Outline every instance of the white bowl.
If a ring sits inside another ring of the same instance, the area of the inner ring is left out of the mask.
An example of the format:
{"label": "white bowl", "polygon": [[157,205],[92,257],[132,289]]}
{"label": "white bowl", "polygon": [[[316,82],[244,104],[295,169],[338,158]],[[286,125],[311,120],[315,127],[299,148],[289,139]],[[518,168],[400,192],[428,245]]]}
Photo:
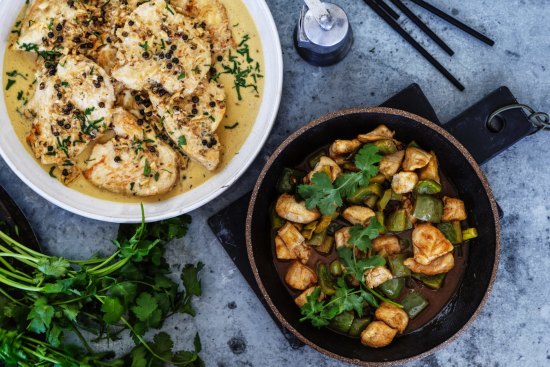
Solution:
{"label": "white bowl", "polygon": [[[254,21],[260,36],[264,54],[264,92],[260,109],[255,123],[239,154],[235,156],[225,168],[206,182],[189,191],[164,201],[145,205],[146,221],[156,221],[177,216],[198,208],[220,195],[244,173],[262,148],[273,126],[278,110],[282,92],[283,70],[282,52],[278,34],[274,21],[265,0],[239,0],[244,2]],[[92,197],[67,187],[58,181],[50,178],[48,174],[25,149],[16,135],[8,116],[4,100],[4,89],[2,86],[2,101],[0,105],[0,154],[9,166],[27,185],[44,198],[58,206],[74,213],[90,218],[104,221],[122,223],[139,222],[141,218],[140,206],[136,204],[113,202]],[[0,0],[0,13],[2,17],[0,28],[0,61],[3,63],[8,37],[17,16],[24,2],[8,0]]]}

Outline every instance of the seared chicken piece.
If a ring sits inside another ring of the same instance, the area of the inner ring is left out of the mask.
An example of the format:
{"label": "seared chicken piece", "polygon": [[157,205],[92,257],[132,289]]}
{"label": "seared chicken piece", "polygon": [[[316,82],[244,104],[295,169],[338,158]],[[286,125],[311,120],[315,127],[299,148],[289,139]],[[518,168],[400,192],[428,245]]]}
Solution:
{"label": "seared chicken piece", "polygon": [[278,230],[278,234],[282,240],[283,240],[291,254],[297,258],[305,264],[309,258],[311,254],[311,250],[308,245],[305,244],[305,239],[297,228],[292,224],[292,223],[288,222]]}
{"label": "seared chicken piece", "polygon": [[445,196],[443,199],[444,205],[442,220],[446,222],[449,221],[461,221],[467,219],[467,215],[464,203],[462,200]]}
{"label": "seared chicken piece", "polygon": [[412,272],[428,275],[435,275],[445,273],[453,269],[454,265],[454,257],[452,253],[448,253],[444,255],[435,259],[427,265],[420,264],[413,258],[406,259],[403,264],[408,267]]}
{"label": "seared chicken piece", "polygon": [[413,248],[414,258],[417,263],[424,265],[428,265],[437,258],[452,251],[453,250],[453,246],[440,230],[429,223],[424,223],[416,226],[412,234]]}
{"label": "seared chicken piece", "polygon": [[277,259],[282,260],[293,260],[297,259],[296,255],[291,252],[287,247],[284,241],[278,236],[276,236],[274,242],[275,240],[275,247],[276,255]]}
{"label": "seared chicken piece", "polygon": [[215,132],[224,116],[226,107],[224,90],[222,86],[213,81],[204,80],[192,94],[177,93],[172,96],[168,95],[162,96],[155,94],[149,94],[150,99],[160,118],[161,124],[160,131],[166,133],[178,148],[189,157],[211,171],[215,170],[219,164],[221,147],[218,136]]}
{"label": "seared chicken piece", "polygon": [[[307,296],[311,295],[315,290],[317,287],[314,286],[309,288],[302,292],[299,296],[294,299],[294,301],[300,308],[304,306],[307,302]],[[322,292],[317,300],[319,301],[324,300],[325,296]]]}
{"label": "seared chicken piece", "polygon": [[93,184],[109,191],[128,195],[145,196],[159,195],[170,191],[176,183],[179,177],[178,156],[168,145],[155,139],[155,134],[149,126],[149,131],[136,123],[136,118],[131,114],[121,109],[116,109],[113,115],[113,128],[117,136],[103,144],[96,144],[87,162],[87,169],[84,173],[85,177]]}
{"label": "seared chicken piece", "polygon": [[331,158],[336,158],[343,155],[347,155],[352,153],[356,151],[362,145],[360,141],[356,139],[351,140],[334,140],[336,141],[330,145],[329,150],[329,154]]}
{"label": "seared chicken piece", "polygon": [[384,253],[385,255],[389,255],[396,254],[401,252],[401,248],[398,236],[392,235],[382,235],[372,240],[372,247],[374,251]]}
{"label": "seared chicken piece", "polygon": [[40,51],[54,51],[65,54],[70,51],[70,46],[75,46],[72,42],[72,36],[80,32],[82,27],[77,20],[87,15],[86,8],[79,2],[73,2],[72,6],[66,1],[40,0],[36,0],[31,2],[27,8],[24,19],[21,24],[21,32],[17,42],[14,46],[22,50],[30,51],[29,47],[34,48]]}
{"label": "seared chicken piece", "polygon": [[408,196],[404,196],[402,200],[402,207],[405,211],[409,221],[413,224],[414,224],[419,220],[413,215],[414,211],[414,206],[412,200]]}
{"label": "seared chicken piece", "polygon": [[37,76],[36,89],[34,94],[26,108],[26,113],[31,119],[33,124],[29,133],[26,138],[36,157],[44,164],[62,165],[65,161],[74,159],[82,153],[90,142],[94,140],[104,132],[111,120],[110,111],[114,102],[114,91],[109,77],[101,67],[85,57],[69,55],[61,59],[57,69],[56,75],[51,76],[44,70]]}
{"label": "seared chicken piece", "polygon": [[395,133],[388,128],[384,125],[379,125],[377,128],[370,132],[366,134],[362,134],[358,136],[359,140],[364,143],[377,141],[379,140],[392,139]]}
{"label": "seared chicken piece", "polygon": [[368,207],[358,206],[357,205],[348,207],[343,211],[342,216],[349,222],[353,224],[358,224],[364,226],[366,226],[372,217],[376,215],[374,211]]}
{"label": "seared chicken piece", "polygon": [[397,330],[399,333],[403,333],[406,328],[408,324],[409,320],[408,314],[402,309],[387,302],[382,302],[375,312],[375,318],[386,323],[390,327]]}
{"label": "seared chicken piece", "polygon": [[361,334],[361,343],[365,345],[373,348],[377,348],[384,347],[390,344],[393,340],[397,333],[397,330],[392,328],[385,323],[381,321],[375,321],[371,322]]}
{"label": "seared chicken piece", "polygon": [[339,248],[343,246],[350,247],[354,246],[348,242],[351,237],[349,231],[351,227],[345,227],[340,229],[334,233],[335,238],[336,248]]}
{"label": "seared chicken piece", "polygon": [[433,150],[430,154],[431,158],[428,164],[423,168],[418,171],[419,179],[422,180],[432,180],[438,182],[436,183],[441,183],[440,180],[439,172],[438,167],[438,161],[436,156]]}
{"label": "seared chicken piece", "polygon": [[305,181],[310,183],[314,174],[319,172],[323,172],[327,174],[332,182],[334,182],[338,176],[342,173],[342,170],[338,164],[332,159],[323,155],[315,166],[313,170],[307,175]]}
{"label": "seared chicken piece", "polygon": [[232,34],[229,18],[225,6],[218,0],[173,0],[171,3],[176,9],[184,14],[192,17],[199,22],[203,22],[211,38],[213,46],[212,50],[213,54],[213,59],[223,55],[227,49],[236,47]]}
{"label": "seared chicken piece", "polygon": [[275,206],[275,210],[279,216],[289,221],[303,224],[307,224],[319,219],[320,215],[319,211],[317,209],[311,210],[307,209],[304,201],[298,202],[293,195],[286,194],[282,194],[278,199]]}
{"label": "seared chicken piece", "polygon": [[393,276],[390,270],[383,266],[379,266],[365,271],[364,275],[366,284],[368,288],[375,288],[379,286],[389,280],[393,279]]}
{"label": "seared chicken piece", "polygon": [[110,74],[112,70],[116,65],[117,61],[116,54],[117,56],[117,49],[110,44],[106,44],[97,50],[96,56],[97,62],[106,72]]}
{"label": "seared chicken piece", "polygon": [[379,165],[379,171],[388,179],[389,179],[398,172],[405,155],[405,151],[398,151],[392,154],[386,155],[382,159]]}
{"label": "seared chicken piece", "polygon": [[201,27],[196,27],[192,20],[174,11],[165,0],[153,0],[139,5],[129,16],[123,27],[116,29],[115,33],[118,39],[114,46],[120,51],[117,55],[118,61],[112,72],[113,77],[124,83],[128,88],[136,90],[147,90],[159,95],[172,94],[179,92],[189,96],[198,86],[200,81],[205,77],[211,63],[209,37]]}
{"label": "seared chicken piece", "polygon": [[296,261],[291,264],[285,276],[285,281],[288,285],[294,289],[299,290],[305,290],[310,287],[317,283],[317,276],[314,270],[303,264],[297,261]]}
{"label": "seared chicken piece", "polygon": [[403,194],[407,193],[412,192],[414,188],[418,182],[418,177],[416,173],[412,172],[401,172],[393,175],[391,186],[393,191],[398,194]]}
{"label": "seared chicken piece", "polygon": [[431,155],[423,150],[415,147],[408,147],[405,152],[405,158],[402,164],[403,169],[406,171],[413,171],[417,169],[425,167],[431,159]]}

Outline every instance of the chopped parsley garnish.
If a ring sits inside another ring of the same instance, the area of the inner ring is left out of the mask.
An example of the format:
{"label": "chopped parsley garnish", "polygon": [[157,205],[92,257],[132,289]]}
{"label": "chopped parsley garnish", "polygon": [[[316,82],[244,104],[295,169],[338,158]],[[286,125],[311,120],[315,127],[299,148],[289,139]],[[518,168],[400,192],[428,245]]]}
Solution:
{"label": "chopped parsley garnish", "polygon": [[12,79],[8,79],[6,87],[6,91],[10,89],[16,82],[16,80]]}
{"label": "chopped parsley garnish", "polygon": [[180,137],[179,135],[178,142],[178,146],[183,146],[187,144],[187,142],[185,136],[181,135]]}
{"label": "chopped parsley garnish", "polygon": [[70,137],[68,137],[62,140],[58,137],[57,138],[57,145],[60,150],[69,158],[68,150],[68,146],[70,143]]}
{"label": "chopped parsley garnish", "polygon": [[66,81],[62,81],[61,84],[65,87],[69,86],[69,83]]}
{"label": "chopped parsley garnish", "polygon": [[54,172],[56,168],[55,166],[52,166],[49,171],[49,173],[50,177],[54,178],[58,178],[57,177],[54,173]]}
{"label": "chopped parsley garnish", "polygon": [[154,175],[154,180],[157,181],[159,180],[159,176],[160,176],[159,172],[156,172]]}
{"label": "chopped parsley garnish", "polygon": [[165,7],[172,15],[175,15],[174,11],[172,10],[167,1]]}
{"label": "chopped parsley garnish", "polygon": [[150,176],[151,172],[151,168],[148,159],[145,159],[145,163],[143,173],[143,175],[147,177]]}
{"label": "chopped parsley garnish", "polygon": [[144,51],[145,52],[149,51],[148,50],[148,42],[146,39],[143,44],[139,44],[139,45]]}
{"label": "chopped parsley garnish", "polygon": [[25,80],[27,80],[27,76],[20,73],[16,70],[12,70],[14,71],[6,72],[7,77],[8,76],[14,78],[17,76],[19,76],[23,78]]}
{"label": "chopped parsley garnish", "polygon": [[179,80],[180,80],[184,79],[186,75],[185,72],[183,72],[179,74],[178,79]]}
{"label": "chopped parsley garnish", "polygon": [[19,46],[23,49],[23,50],[28,52],[35,51],[40,58],[41,56],[44,60],[49,61],[55,61],[61,54],[60,52],[53,50],[49,51],[39,50],[38,46],[36,44],[32,43],[24,43]]}
{"label": "chopped parsley garnish", "polygon": [[224,128],[227,129],[231,130],[232,129],[236,128],[239,124],[239,122],[236,122],[232,125],[225,125]]}

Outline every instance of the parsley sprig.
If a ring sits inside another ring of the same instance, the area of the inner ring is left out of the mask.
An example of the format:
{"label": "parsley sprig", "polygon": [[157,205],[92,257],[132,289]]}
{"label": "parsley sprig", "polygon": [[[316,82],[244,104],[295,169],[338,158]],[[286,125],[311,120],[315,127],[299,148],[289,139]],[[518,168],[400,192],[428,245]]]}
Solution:
{"label": "parsley sprig", "polygon": [[305,201],[308,209],[318,208],[323,215],[332,215],[343,203],[343,198],[351,195],[356,191],[359,186],[367,185],[369,180],[377,174],[379,169],[377,165],[383,157],[378,152],[378,148],[372,144],[365,144],[355,156],[355,165],[360,171],[346,173],[340,176],[332,183],[328,175],[324,172],[318,172],[313,175],[310,185],[302,185],[298,186],[298,193]]}

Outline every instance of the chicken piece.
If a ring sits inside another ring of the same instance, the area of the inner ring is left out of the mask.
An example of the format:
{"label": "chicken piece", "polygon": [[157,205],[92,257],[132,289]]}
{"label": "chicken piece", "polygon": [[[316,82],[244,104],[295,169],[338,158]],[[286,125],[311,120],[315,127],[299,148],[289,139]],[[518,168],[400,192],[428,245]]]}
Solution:
{"label": "chicken piece", "polygon": [[418,182],[418,177],[416,173],[412,172],[401,172],[394,175],[392,179],[391,186],[393,191],[397,194],[403,194],[408,193],[413,191],[415,187]]}
{"label": "chicken piece", "polygon": [[423,265],[427,265],[437,258],[452,251],[453,250],[453,246],[440,230],[429,223],[424,223],[416,226],[412,234],[413,248],[414,258],[416,262]]}
{"label": "chicken piece", "polygon": [[336,248],[339,248],[343,246],[350,247],[354,246],[348,242],[351,237],[350,233],[349,231],[351,227],[345,227],[340,229],[334,233]]}
{"label": "chicken piece", "polygon": [[156,94],[149,94],[150,100],[157,113],[161,118],[161,122],[158,126],[159,133],[166,133],[178,148],[192,159],[211,171],[215,170],[219,164],[221,145],[216,130],[224,117],[226,108],[225,93],[223,86],[213,81],[204,80],[191,95],[178,94],[161,96]]}
{"label": "chicken piece", "polygon": [[431,155],[423,150],[415,147],[408,147],[405,152],[405,158],[402,164],[403,170],[408,171],[413,171],[417,169],[425,167],[431,159]]}
{"label": "chicken piece", "polygon": [[310,182],[314,174],[318,172],[323,172],[327,174],[332,182],[334,182],[338,176],[342,173],[342,170],[338,164],[332,159],[323,155],[315,166],[313,170],[306,176],[306,182]]}
{"label": "chicken piece", "polygon": [[382,302],[375,312],[375,319],[382,321],[392,328],[397,330],[401,335],[407,327],[409,320],[408,314],[402,309],[387,302]]}
{"label": "chicken piece", "polygon": [[392,235],[382,235],[372,240],[372,246],[373,250],[379,253],[381,252],[386,255],[391,255],[396,254],[401,252],[401,248],[398,236]]}
{"label": "chicken piece", "polygon": [[413,215],[414,211],[414,206],[412,200],[408,196],[404,196],[402,200],[402,208],[404,209],[408,219],[411,224],[415,224],[419,220]]}
{"label": "chicken piece", "polygon": [[432,150],[430,153],[431,157],[429,163],[418,171],[419,179],[422,180],[432,180],[438,182],[436,183],[441,183],[439,174],[438,161],[435,154]]}
{"label": "chicken piece", "polygon": [[[117,64],[112,71],[112,76],[123,83],[129,88],[135,90],[147,90],[158,95],[172,94],[180,92],[184,95],[191,95],[209,71],[211,62],[210,43],[209,37],[203,28],[199,27],[189,18],[173,11],[168,3],[163,0],[153,0],[139,5],[130,15],[122,27],[116,29],[115,34],[118,39],[114,46],[118,49]],[[156,55],[163,52],[163,59]]]}
{"label": "chicken piece", "polygon": [[305,244],[305,239],[297,228],[291,223],[287,222],[285,225],[278,230],[278,234],[282,240],[283,240],[291,254],[304,263],[306,263],[309,258],[311,254],[311,249]]}
{"label": "chicken piece", "polygon": [[26,138],[36,157],[44,164],[52,164],[60,166],[68,160],[72,160],[79,156],[86,148],[90,142],[103,134],[111,120],[110,110],[115,100],[113,87],[109,77],[103,69],[90,60],[82,56],[69,55],[60,59],[56,75],[50,77],[45,69],[38,72],[35,92],[26,108],[25,113],[32,121],[32,126]]}
{"label": "chicken piece", "polygon": [[424,265],[419,263],[413,258],[409,258],[404,261],[404,265],[408,267],[412,272],[428,275],[436,275],[440,274],[445,273],[453,269],[454,265],[454,257],[452,253],[448,253],[435,259],[428,265]]}
{"label": "chicken piece", "polygon": [[111,73],[113,68],[116,66],[117,60],[117,49],[111,44],[107,43],[101,47],[97,50],[96,59],[97,63],[109,74]]}
{"label": "chicken piece", "polygon": [[377,348],[384,347],[390,344],[393,340],[397,333],[397,330],[392,328],[385,323],[381,321],[373,321],[362,331],[360,336],[362,344],[373,348]]}
{"label": "chicken piece", "polygon": [[225,51],[230,48],[234,48],[236,45],[232,35],[229,18],[225,6],[218,0],[173,0],[171,3],[176,10],[180,11],[184,14],[193,17],[196,21],[203,22],[212,40],[213,61],[219,56],[224,55]]}
{"label": "chicken piece", "polygon": [[379,266],[374,268],[366,270],[364,274],[366,284],[368,288],[375,288],[387,281],[393,279],[393,276],[390,270],[383,266]]}
{"label": "chicken piece", "polygon": [[358,224],[364,226],[366,226],[372,217],[376,215],[374,211],[367,207],[359,206],[355,205],[347,208],[343,211],[342,216],[349,222],[353,224]]}
{"label": "chicken piece", "polygon": [[382,159],[379,165],[379,170],[388,180],[398,172],[405,155],[405,151],[401,150],[389,155],[385,155]]}
{"label": "chicken piece", "polygon": [[347,155],[352,153],[356,151],[361,146],[361,142],[356,139],[351,140],[335,140],[333,144],[329,148],[329,154],[331,158],[336,158],[343,155]]}
{"label": "chicken piece", "polygon": [[314,270],[303,264],[295,260],[290,266],[285,276],[285,281],[288,285],[294,289],[299,290],[305,290],[310,287],[316,284],[318,279],[316,274]]}
{"label": "chicken piece", "polygon": [[156,139],[155,134],[150,126],[139,126],[135,117],[131,114],[119,108],[113,112],[113,128],[117,136],[103,144],[97,144],[93,149],[83,175],[93,184],[101,188],[112,192],[138,196],[150,196],[163,194],[171,190],[179,180],[179,162],[177,153],[166,144]]}
{"label": "chicken piece", "polygon": [[[74,2],[72,6],[66,1],[35,0],[28,6],[23,20],[21,23],[21,32],[17,42],[14,46],[21,50],[32,51],[52,51],[67,54],[74,45],[72,39],[75,34],[80,33],[82,28],[78,19],[86,15],[86,8],[79,2]],[[50,32],[54,34],[54,37],[47,36]]]}
{"label": "chicken piece", "polygon": [[297,259],[296,255],[291,252],[287,247],[284,241],[278,236],[276,236],[274,241],[275,243],[275,250],[277,259],[282,260],[293,260]]}
{"label": "chicken piece", "polygon": [[[294,299],[294,301],[299,308],[303,307],[307,302],[307,296],[311,295],[314,292],[317,287],[314,286],[309,288],[302,292],[299,296]],[[322,301],[325,297],[324,293],[320,293],[318,300],[317,298],[318,301]]]}
{"label": "chicken piece", "polygon": [[321,215],[317,209],[311,210],[307,209],[304,201],[298,202],[293,195],[286,194],[282,194],[278,199],[275,206],[275,210],[279,216],[289,221],[297,223],[306,224],[310,223],[320,218]]}
{"label": "chicken piece", "polygon": [[467,215],[464,203],[462,200],[445,196],[443,199],[444,205],[442,219],[444,222],[453,221],[461,221],[467,219]]}
{"label": "chicken piece", "polygon": [[379,125],[377,128],[370,132],[366,134],[362,134],[358,136],[358,140],[362,142],[363,143],[373,142],[375,141],[388,139],[392,139],[395,133],[388,128],[384,125]]}

